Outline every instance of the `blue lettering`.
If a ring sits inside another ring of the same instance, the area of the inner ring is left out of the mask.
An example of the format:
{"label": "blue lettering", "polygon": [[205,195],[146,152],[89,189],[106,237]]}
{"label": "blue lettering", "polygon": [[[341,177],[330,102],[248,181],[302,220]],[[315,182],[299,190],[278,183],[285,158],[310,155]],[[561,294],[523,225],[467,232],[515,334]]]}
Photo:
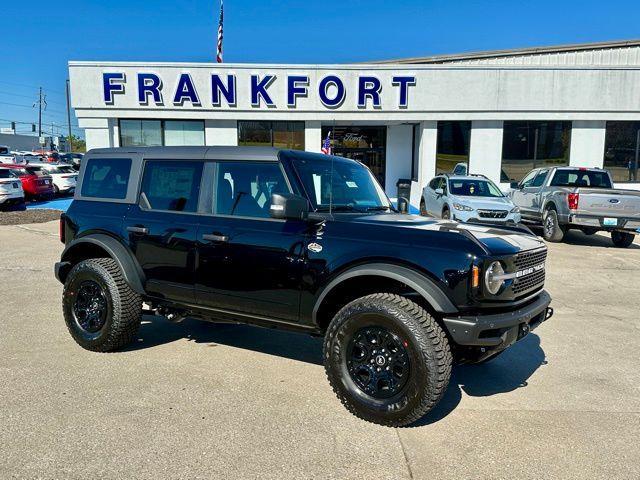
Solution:
{"label": "blue lettering", "polygon": [[381,82],[377,77],[369,76],[364,76],[358,78],[358,108],[366,108],[367,104],[367,97],[372,100],[374,108],[380,108],[381,104],[380,99],[380,93],[382,89]]}
{"label": "blue lettering", "polygon": [[307,76],[287,76],[288,89],[287,98],[287,103],[288,107],[296,108],[296,101],[298,97],[306,97],[308,93],[309,77]]}
{"label": "blue lettering", "polygon": [[155,104],[162,105],[163,101],[161,92],[162,86],[162,81],[157,74],[150,73],[138,73],[137,77],[138,81],[138,102],[143,105],[147,105],[149,101],[149,95],[150,93]]}
{"label": "blue lettering", "polygon": [[174,105],[181,106],[187,101],[191,102],[195,106],[200,106],[200,101],[193,81],[189,73],[182,73],[179,78],[178,82],[173,100]]}
{"label": "blue lettering", "polygon": [[408,87],[416,85],[416,76],[394,76],[392,79],[392,86],[399,86],[399,108],[407,108],[408,104]]}
{"label": "blue lettering", "polygon": [[[320,99],[325,106],[329,108],[338,108],[343,102],[345,98],[345,88],[343,83],[338,76],[330,75],[322,79],[319,84],[319,93]],[[328,87],[332,85],[336,87],[336,94],[334,98],[329,98],[327,92]]]}
{"label": "blue lettering", "polygon": [[221,106],[221,95],[224,97],[228,105],[234,107],[236,106],[236,80],[235,75],[227,75],[227,85],[225,86],[219,75],[213,73],[211,77],[212,97],[212,104],[217,107]]}
{"label": "blue lettering", "polygon": [[265,104],[269,107],[273,107],[276,106],[267,92],[267,88],[275,81],[276,77],[275,75],[265,75],[261,81],[258,75],[251,75],[251,103],[253,107],[260,107],[260,97],[264,98]]}
{"label": "blue lettering", "polygon": [[103,97],[106,104],[111,105],[114,103],[114,93],[124,93],[125,91],[124,82],[125,84],[125,74],[120,72],[115,73],[103,73]]}

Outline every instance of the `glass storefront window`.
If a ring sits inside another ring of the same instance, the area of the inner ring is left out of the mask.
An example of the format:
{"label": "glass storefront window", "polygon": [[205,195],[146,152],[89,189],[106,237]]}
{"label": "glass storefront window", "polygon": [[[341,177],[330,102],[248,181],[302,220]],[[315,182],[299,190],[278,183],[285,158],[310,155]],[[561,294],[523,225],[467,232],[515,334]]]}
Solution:
{"label": "glass storefront window", "polygon": [[264,121],[238,121],[238,145],[243,146],[271,146],[290,149],[304,150],[304,122]]}
{"label": "glass storefront window", "polygon": [[120,146],[162,146],[162,130],[161,121],[157,120],[120,120]]}
{"label": "glass storefront window", "polygon": [[204,121],[198,120],[147,120],[123,119],[119,121],[120,141],[120,146],[184,146],[191,145],[200,146],[205,144],[204,129]]}
{"label": "glass storefront window", "polygon": [[614,182],[637,182],[639,177],[638,173],[640,148],[640,122],[624,121],[612,121],[606,123],[605,149],[604,152],[604,168],[608,170],[611,174]]}
{"label": "glass storefront window", "polygon": [[520,181],[532,168],[547,166],[564,166],[569,164],[569,152],[571,132],[571,122],[567,121],[504,121],[503,133],[502,166],[501,181]]}
{"label": "glass storefront window", "polygon": [[452,173],[458,164],[465,164],[465,173],[468,167],[471,126],[471,121],[438,121],[437,127],[436,175],[443,173]]}
{"label": "glass storefront window", "polygon": [[357,160],[366,165],[373,173],[384,188],[385,182],[386,158],[386,140],[387,132],[385,127],[334,126],[330,127],[322,127],[321,137],[323,142],[330,134],[330,141],[332,150],[332,154]]}

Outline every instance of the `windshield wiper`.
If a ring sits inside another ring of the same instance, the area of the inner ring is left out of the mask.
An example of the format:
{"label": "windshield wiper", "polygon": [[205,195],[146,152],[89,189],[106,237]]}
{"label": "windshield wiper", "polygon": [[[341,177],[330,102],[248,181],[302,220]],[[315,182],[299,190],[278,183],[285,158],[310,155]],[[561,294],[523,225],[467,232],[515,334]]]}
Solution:
{"label": "windshield wiper", "polygon": [[327,206],[318,207],[318,211],[327,211],[331,210],[333,212],[363,212],[363,210],[357,208],[352,205],[343,204],[341,205],[332,205],[331,207]]}
{"label": "windshield wiper", "polygon": [[391,207],[389,206],[372,206],[366,208],[366,211],[386,211],[391,210]]}

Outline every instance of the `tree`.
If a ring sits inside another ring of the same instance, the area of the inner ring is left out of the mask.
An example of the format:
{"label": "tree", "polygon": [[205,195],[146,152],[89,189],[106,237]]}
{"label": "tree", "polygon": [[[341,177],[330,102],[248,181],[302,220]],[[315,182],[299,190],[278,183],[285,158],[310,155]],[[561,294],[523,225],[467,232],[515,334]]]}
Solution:
{"label": "tree", "polygon": [[[72,134],[70,138],[71,150],[73,152],[77,152],[82,153],[86,152],[86,144],[85,140],[77,136]],[[67,136],[67,140],[69,140]]]}

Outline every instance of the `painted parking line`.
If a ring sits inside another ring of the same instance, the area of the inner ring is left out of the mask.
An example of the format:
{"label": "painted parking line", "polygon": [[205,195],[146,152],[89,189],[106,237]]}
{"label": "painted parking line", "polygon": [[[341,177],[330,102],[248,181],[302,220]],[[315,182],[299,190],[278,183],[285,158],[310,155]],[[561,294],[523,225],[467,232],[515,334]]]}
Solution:
{"label": "painted parking line", "polygon": [[73,199],[72,196],[68,198],[60,198],[48,201],[36,202],[27,203],[27,209],[53,209],[60,210],[66,212],[70,205]]}

